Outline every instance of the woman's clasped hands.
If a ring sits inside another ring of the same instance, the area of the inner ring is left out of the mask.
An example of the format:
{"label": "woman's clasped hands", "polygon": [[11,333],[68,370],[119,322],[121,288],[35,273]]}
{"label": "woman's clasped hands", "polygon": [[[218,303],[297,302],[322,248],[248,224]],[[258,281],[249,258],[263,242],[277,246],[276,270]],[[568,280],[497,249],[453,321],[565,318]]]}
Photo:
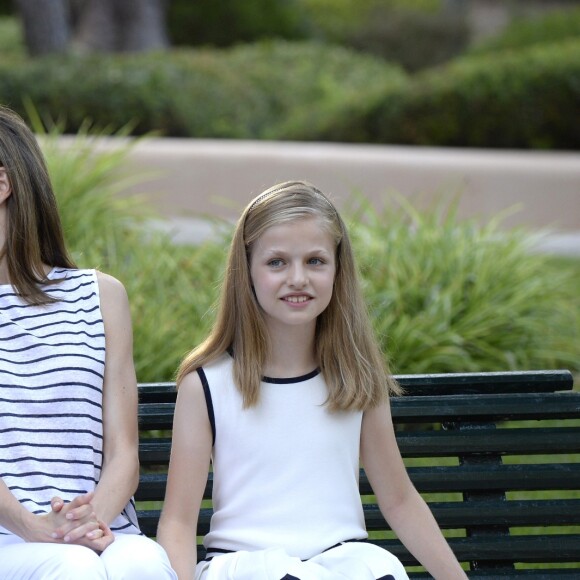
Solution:
{"label": "woman's clasped hands", "polygon": [[90,492],[76,497],[66,504],[60,497],[53,497],[51,501],[51,511],[45,514],[37,516],[39,525],[31,529],[31,536],[28,541],[52,542],[83,545],[101,554],[114,540],[114,536],[108,526],[97,517],[91,502],[94,494]]}

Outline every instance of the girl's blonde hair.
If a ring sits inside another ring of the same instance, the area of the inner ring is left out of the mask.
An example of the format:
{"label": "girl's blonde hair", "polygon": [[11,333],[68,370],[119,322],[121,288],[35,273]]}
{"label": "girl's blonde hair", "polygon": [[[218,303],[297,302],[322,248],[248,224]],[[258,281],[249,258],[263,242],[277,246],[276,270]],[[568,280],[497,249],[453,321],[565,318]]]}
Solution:
{"label": "girl's blonde hair", "polygon": [[242,395],[245,408],[255,406],[259,400],[262,371],[268,355],[269,343],[263,314],[252,289],[249,261],[254,243],[269,227],[301,219],[315,217],[335,240],[336,254],[336,272],[332,297],[328,306],[317,318],[315,344],[317,361],[328,387],[329,394],[327,404],[330,410],[363,410],[380,404],[389,394],[399,394],[401,389],[389,372],[385,359],[379,348],[368,317],[356,269],[351,243],[344,223],[334,206],[325,195],[309,183],[297,180],[276,185],[255,198],[245,209],[236,226],[230,248],[215,323],[207,339],[185,357],[178,371],[177,384],[189,373],[209,362],[231,349],[234,355],[234,380]]}

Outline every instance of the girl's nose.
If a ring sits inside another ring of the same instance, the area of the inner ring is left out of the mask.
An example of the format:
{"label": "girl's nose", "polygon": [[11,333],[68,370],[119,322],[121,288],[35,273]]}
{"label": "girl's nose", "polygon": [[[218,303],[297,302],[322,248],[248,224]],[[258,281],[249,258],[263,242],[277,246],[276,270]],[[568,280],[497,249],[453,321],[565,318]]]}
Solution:
{"label": "girl's nose", "polygon": [[299,288],[304,286],[307,282],[307,275],[305,270],[302,265],[295,264],[291,266],[289,270],[288,283],[291,286]]}

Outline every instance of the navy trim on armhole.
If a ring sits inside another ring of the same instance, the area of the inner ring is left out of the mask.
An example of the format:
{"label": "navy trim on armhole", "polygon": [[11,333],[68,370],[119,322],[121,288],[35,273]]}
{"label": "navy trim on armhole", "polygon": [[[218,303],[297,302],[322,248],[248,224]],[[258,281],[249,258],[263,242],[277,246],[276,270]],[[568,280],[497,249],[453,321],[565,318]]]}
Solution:
{"label": "navy trim on armhole", "polygon": [[201,366],[197,371],[203,386],[204,394],[206,402],[209,420],[211,425],[212,435],[212,446],[215,445],[216,433],[216,429],[214,412],[212,399],[211,394],[206,376]]}

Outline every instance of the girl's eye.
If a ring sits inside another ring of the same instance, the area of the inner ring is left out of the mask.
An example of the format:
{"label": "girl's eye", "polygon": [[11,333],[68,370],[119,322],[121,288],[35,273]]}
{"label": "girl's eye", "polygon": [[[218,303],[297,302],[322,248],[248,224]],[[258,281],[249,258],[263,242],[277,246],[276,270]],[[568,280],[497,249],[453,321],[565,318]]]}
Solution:
{"label": "girl's eye", "polygon": [[266,264],[269,266],[276,267],[280,267],[282,264],[283,263],[281,259],[272,259]]}
{"label": "girl's eye", "polygon": [[325,262],[321,259],[316,257],[314,258],[309,259],[308,263],[312,265],[321,265]]}

